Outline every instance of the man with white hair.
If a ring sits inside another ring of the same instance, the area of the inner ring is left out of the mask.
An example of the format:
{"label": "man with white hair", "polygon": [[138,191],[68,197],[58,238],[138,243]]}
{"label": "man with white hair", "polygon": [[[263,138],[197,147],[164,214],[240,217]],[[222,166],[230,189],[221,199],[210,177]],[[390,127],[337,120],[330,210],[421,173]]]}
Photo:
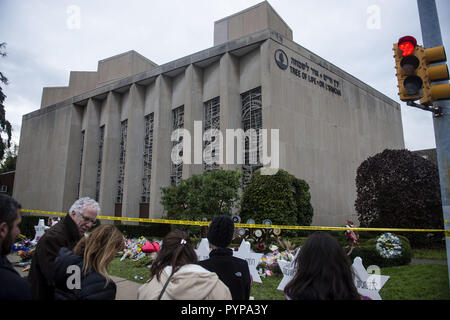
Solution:
{"label": "man with white hair", "polygon": [[34,252],[31,266],[28,278],[31,284],[32,298],[39,300],[54,300],[54,287],[52,279],[54,262],[61,247],[65,247],[72,250],[75,245],[87,231],[91,228],[100,212],[100,206],[96,201],[87,197],[76,200],[70,209],[68,214],[57,224],[46,232],[39,241]]}

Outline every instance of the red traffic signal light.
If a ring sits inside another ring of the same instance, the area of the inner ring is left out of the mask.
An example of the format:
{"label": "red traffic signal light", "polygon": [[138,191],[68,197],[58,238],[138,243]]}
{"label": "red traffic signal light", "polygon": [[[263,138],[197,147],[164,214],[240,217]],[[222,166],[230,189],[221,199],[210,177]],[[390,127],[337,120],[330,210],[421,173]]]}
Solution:
{"label": "red traffic signal light", "polygon": [[398,47],[403,53],[403,57],[408,56],[412,54],[417,44],[417,42],[415,38],[411,36],[405,36],[401,38],[400,38],[398,42]]}
{"label": "red traffic signal light", "polygon": [[405,101],[411,101],[420,100],[421,105],[432,105],[434,101],[442,99],[450,99],[450,84],[432,84],[436,81],[441,81],[449,79],[449,72],[446,64],[442,64],[436,65],[437,62],[446,62],[446,56],[444,46],[425,48],[419,45],[414,37],[410,36],[403,36],[394,45],[394,56],[396,64],[396,73],[398,84],[400,100]]}
{"label": "red traffic signal light", "polygon": [[417,42],[415,38],[411,36],[404,36],[398,40],[398,43],[394,44],[394,57],[396,62],[396,66],[399,92],[400,99],[403,101],[413,101],[421,98],[421,90],[423,86],[423,81],[418,74],[418,72],[421,66],[423,57],[423,49],[419,46],[417,46]]}

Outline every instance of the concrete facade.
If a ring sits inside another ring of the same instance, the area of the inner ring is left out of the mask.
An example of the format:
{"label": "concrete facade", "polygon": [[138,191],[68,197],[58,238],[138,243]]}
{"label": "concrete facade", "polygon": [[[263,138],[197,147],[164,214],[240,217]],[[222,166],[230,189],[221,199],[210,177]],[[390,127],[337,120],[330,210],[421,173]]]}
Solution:
{"label": "concrete facade", "polygon": [[132,50],[103,60],[98,62],[98,69],[96,72],[78,71],[70,71],[69,86],[65,87],[44,87],[41,102],[41,109],[51,105],[103,85],[134,74],[156,67],[157,65],[148,59],[136,52]]}
{"label": "concrete facade", "polygon": [[[14,196],[25,208],[43,210],[66,211],[78,196],[98,197],[104,215],[114,216],[159,218],[164,215],[161,199],[160,187],[170,185],[173,118],[174,110],[183,106],[183,127],[193,133],[195,122],[204,120],[204,102],[220,97],[220,130],[225,138],[225,130],[243,128],[241,94],[260,87],[262,111],[262,129],[279,129],[280,151],[280,167],[309,183],[314,211],[313,224],[340,226],[348,219],[356,220],[354,206],[356,168],[367,158],[387,148],[404,148],[402,124],[399,104],[330,63],[292,41],[292,31],[266,1],[258,5],[216,22],[214,36],[216,46],[160,66],[149,63],[116,66],[111,58],[108,65],[99,63],[96,82],[85,81],[92,86],[80,92],[50,97],[45,87],[43,94],[44,107],[23,117],[14,191]],[[149,135],[144,118],[153,115],[151,159],[151,166],[143,160],[145,140]],[[182,179],[203,171],[202,164],[182,164]],[[142,203],[145,167],[149,173],[149,203]],[[124,169],[121,202],[117,206],[120,155]],[[242,164],[221,164],[221,168],[241,170]],[[120,136],[126,120],[126,142]],[[121,140],[127,149],[121,151]]]}

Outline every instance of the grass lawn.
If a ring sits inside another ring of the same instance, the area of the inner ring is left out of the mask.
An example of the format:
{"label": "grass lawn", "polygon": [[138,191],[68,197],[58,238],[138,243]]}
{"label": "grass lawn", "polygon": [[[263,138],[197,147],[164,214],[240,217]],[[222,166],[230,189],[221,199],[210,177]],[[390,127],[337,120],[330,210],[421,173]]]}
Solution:
{"label": "grass lawn", "polygon": [[380,269],[382,274],[390,276],[390,278],[380,291],[381,297],[385,300],[450,300],[449,282],[447,265],[431,264],[418,264],[414,265],[385,268]]}
{"label": "grass lawn", "polygon": [[262,283],[258,283],[254,282],[252,286],[250,295],[254,297],[255,300],[285,300],[284,293],[277,289],[278,286],[282,279],[282,276],[274,276],[272,277],[261,278]]}
{"label": "grass lawn", "polygon": [[[125,279],[140,283],[144,283],[146,281],[150,278],[150,269],[142,266],[138,266],[138,262],[134,262],[130,259],[126,259],[120,262],[120,258],[115,258],[110,264],[107,269],[108,273],[113,276],[117,276]],[[133,277],[138,276],[143,278],[143,280],[138,280]]]}
{"label": "grass lawn", "polygon": [[[381,269],[381,274],[391,276],[380,292],[381,297],[385,300],[450,300],[448,273],[446,265],[430,264],[419,264],[405,266],[386,268]],[[116,276],[139,283],[143,283],[150,278],[150,269],[144,266],[139,266],[139,263],[128,259],[120,262],[120,258],[115,258],[109,266],[107,271],[111,275]],[[253,283],[251,290],[251,295],[256,300],[284,300],[284,296],[283,292],[277,289],[282,277],[278,276],[262,278],[262,283]],[[135,280],[135,276],[143,277],[143,280]]]}
{"label": "grass lawn", "polygon": [[443,260],[447,260],[447,256],[446,251],[445,249],[413,249],[413,258],[418,259],[426,259]]}

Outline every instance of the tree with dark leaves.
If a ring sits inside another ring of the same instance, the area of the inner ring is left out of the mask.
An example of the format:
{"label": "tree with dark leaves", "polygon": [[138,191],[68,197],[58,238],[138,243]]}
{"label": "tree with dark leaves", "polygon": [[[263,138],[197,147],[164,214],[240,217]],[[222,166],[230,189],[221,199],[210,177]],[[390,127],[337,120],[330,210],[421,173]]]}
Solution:
{"label": "tree with dark leaves", "polygon": [[[356,183],[357,195],[355,207],[361,227],[381,227],[427,229],[443,229],[443,219],[438,168],[430,161],[408,150],[391,150],[387,149],[382,152],[370,157],[361,164],[357,171]],[[420,244],[430,243],[432,237],[440,242],[442,234],[428,234],[415,232],[407,235],[413,243]]]}
{"label": "tree with dark leaves", "polygon": [[12,171],[15,171],[16,167],[18,151],[18,145],[14,144],[10,149],[6,150],[5,158],[0,165],[0,173],[4,173]]}
{"label": "tree with dark leaves", "polygon": [[[2,160],[5,154],[6,149],[11,148],[11,124],[6,118],[4,102],[6,98],[6,96],[3,91],[1,84],[8,85],[8,80],[0,70],[0,134],[5,133],[6,135],[5,141],[2,136],[0,139],[0,160]],[[5,57],[7,53],[1,50],[6,47],[6,43],[0,43],[0,56]]]}

